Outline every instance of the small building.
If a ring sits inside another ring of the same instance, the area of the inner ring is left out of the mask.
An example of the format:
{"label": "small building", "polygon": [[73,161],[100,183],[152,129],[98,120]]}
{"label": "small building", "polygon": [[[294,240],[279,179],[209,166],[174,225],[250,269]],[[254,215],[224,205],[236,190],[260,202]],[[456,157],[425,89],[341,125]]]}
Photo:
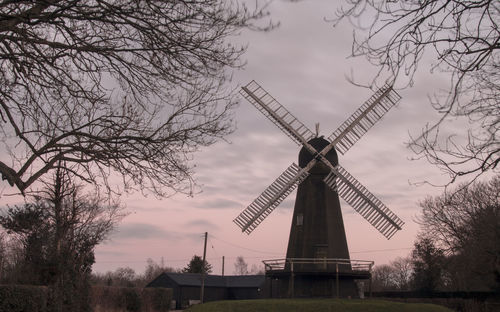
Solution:
{"label": "small building", "polygon": [[[221,276],[217,275],[205,275],[204,302],[220,300],[224,300],[237,299],[237,300],[262,298],[264,293],[265,275]],[[175,305],[176,309],[184,308],[195,302],[199,302],[201,289],[201,275],[194,273],[178,273],[164,272],[148,284],[146,287],[164,287],[173,289],[173,300],[175,300]]]}

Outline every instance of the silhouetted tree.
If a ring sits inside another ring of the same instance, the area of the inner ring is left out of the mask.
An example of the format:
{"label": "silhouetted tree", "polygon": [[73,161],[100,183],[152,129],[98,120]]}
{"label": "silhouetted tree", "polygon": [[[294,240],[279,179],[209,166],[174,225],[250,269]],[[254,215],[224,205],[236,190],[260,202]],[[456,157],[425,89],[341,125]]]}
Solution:
{"label": "silhouetted tree", "polygon": [[244,256],[238,256],[234,264],[235,271],[234,271],[236,275],[248,275],[248,265],[245,261],[243,257]]}
{"label": "silhouetted tree", "polygon": [[[337,13],[336,23],[347,18],[355,28],[354,40],[352,50],[353,56],[362,56],[378,68],[378,72],[368,84],[372,85],[389,79],[398,81],[405,85],[412,85],[414,76],[424,55],[434,58],[433,71],[442,71],[451,74],[450,88],[441,97],[435,97],[431,102],[434,107],[442,116],[436,123],[426,126],[420,136],[414,139],[410,146],[416,152],[423,155],[432,163],[449,173],[453,182],[458,176],[469,175],[477,175],[497,167],[500,161],[500,147],[498,141],[500,126],[500,91],[500,12],[497,1],[491,0],[465,1],[440,1],[436,0],[420,1],[351,0],[344,0],[344,5]],[[449,131],[440,131],[440,127],[445,127],[443,120],[448,117],[462,117],[468,119],[471,127],[460,134],[462,139],[469,142],[463,144],[455,141],[457,133],[448,135]]]}
{"label": "silhouetted tree", "polygon": [[189,162],[193,152],[232,131],[231,109],[235,104],[234,92],[228,86],[232,69],[242,67],[240,57],[246,48],[231,43],[228,38],[244,28],[258,29],[253,23],[265,15],[260,7],[253,10],[238,2],[219,0],[186,1],[88,0],[38,1],[5,1],[0,4],[0,32],[2,39],[0,46],[0,132],[2,136],[2,148],[4,160],[0,162],[0,175],[20,191],[25,192],[39,179],[55,169],[61,161],[80,179],[98,187],[103,186],[109,191],[117,191],[108,184],[110,174],[122,175],[125,188],[134,187],[150,191],[159,196],[166,196],[172,192],[191,192],[193,184]]}
{"label": "silhouetted tree", "polygon": [[203,273],[203,268],[205,273],[211,273],[212,271],[212,265],[210,264],[205,260],[204,264],[203,261],[201,257],[196,255],[195,254],[187,265],[182,271],[184,273]]}
{"label": "silhouetted tree", "polygon": [[22,245],[22,257],[21,262],[17,264],[17,274],[13,278],[13,282],[25,284],[43,285],[47,285],[50,274],[50,265],[48,260],[52,251],[50,244],[51,236],[50,226],[45,222],[49,217],[49,212],[44,210],[41,203],[37,202],[33,203],[28,203],[22,206],[16,206],[8,208],[5,215],[0,216],[0,225]]}
{"label": "silhouetted tree", "polygon": [[463,184],[448,193],[439,196],[426,198],[420,205],[422,209],[422,214],[418,220],[424,232],[432,236],[439,245],[446,249],[449,255],[450,265],[449,277],[456,290],[487,290],[496,289],[500,286],[496,278],[500,273],[500,176],[496,176],[486,183],[478,181],[472,184]]}
{"label": "silhouetted tree", "polygon": [[412,280],[414,289],[423,293],[431,293],[438,290],[443,284],[443,280],[445,260],[445,256],[443,250],[435,246],[431,238],[425,237],[419,237],[415,243],[412,253],[412,261],[413,267]]}
{"label": "silhouetted tree", "polygon": [[9,208],[6,214],[0,217],[0,225],[21,242],[23,247],[24,261],[20,264],[24,274],[19,282],[33,284],[48,285],[50,290],[50,311],[86,311],[90,310],[89,301],[89,280],[92,266],[95,261],[94,256],[94,247],[105,239],[118,221],[122,219],[121,207],[115,204],[109,205],[103,205],[100,199],[94,195],[87,195],[83,193],[81,187],[73,183],[69,174],[63,170],[57,170],[52,184],[47,184],[43,190],[34,198],[34,202]]}

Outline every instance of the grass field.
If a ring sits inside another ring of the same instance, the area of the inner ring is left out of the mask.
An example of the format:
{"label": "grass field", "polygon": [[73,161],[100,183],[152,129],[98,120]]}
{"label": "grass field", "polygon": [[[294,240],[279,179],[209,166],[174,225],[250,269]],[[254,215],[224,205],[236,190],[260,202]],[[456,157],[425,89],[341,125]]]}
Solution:
{"label": "grass field", "polygon": [[442,306],[429,304],[409,303],[403,303],[380,300],[332,299],[265,299],[263,300],[218,301],[193,306],[185,311],[194,312],[286,312],[292,312],[296,311],[305,312],[331,311],[348,312],[446,312],[452,311]]}

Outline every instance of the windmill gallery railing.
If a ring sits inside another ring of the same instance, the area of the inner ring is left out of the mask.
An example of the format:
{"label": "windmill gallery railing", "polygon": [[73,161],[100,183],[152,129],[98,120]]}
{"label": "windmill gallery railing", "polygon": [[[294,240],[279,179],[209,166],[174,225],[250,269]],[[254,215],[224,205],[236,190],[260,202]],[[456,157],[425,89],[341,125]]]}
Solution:
{"label": "windmill gallery railing", "polygon": [[[330,275],[333,275],[335,280],[336,296],[339,297],[339,280],[345,276],[348,275],[354,278],[365,279],[371,279],[371,271],[375,261],[331,258],[288,258],[284,259],[275,259],[262,261],[265,266],[265,274],[270,277],[277,276],[284,274],[289,276],[289,296],[294,297],[294,285],[295,275],[299,275],[306,272],[309,274],[312,273],[321,273]],[[370,293],[371,291],[371,284],[370,286]]]}
{"label": "windmill gallery railing", "polygon": [[333,267],[337,268],[334,272],[343,272],[342,268],[344,268],[348,266],[350,271],[367,272],[371,272],[371,269],[374,264],[374,261],[362,260],[341,259],[333,258],[289,258],[285,259],[278,259],[266,260],[262,261],[265,267],[266,272],[280,271],[284,270],[289,267],[291,272],[293,272],[295,267],[302,265],[312,265],[318,268],[327,267]]}

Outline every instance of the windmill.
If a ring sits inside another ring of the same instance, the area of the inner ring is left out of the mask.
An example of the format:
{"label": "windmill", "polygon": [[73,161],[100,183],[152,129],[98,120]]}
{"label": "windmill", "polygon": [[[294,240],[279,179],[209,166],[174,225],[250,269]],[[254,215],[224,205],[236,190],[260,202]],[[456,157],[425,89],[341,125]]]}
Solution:
{"label": "windmill", "polygon": [[[267,92],[256,81],[251,81],[248,85],[244,86],[240,92],[245,98],[302,148],[299,154],[299,165],[293,163],[259,196],[233,220],[246,234],[250,234],[294,189],[298,187],[286,258],[291,259],[349,259],[349,255],[340,206],[339,195],[345,201],[388,240],[401,228],[404,222],[398,217],[338,163],[337,151],[343,155],[378,121],[402,98],[387,84],[378,90],[326,139],[310,130]],[[302,272],[304,277],[301,289],[304,294],[315,290],[318,283],[328,284],[328,279],[318,278],[318,266],[303,265],[295,267],[295,272]],[[347,262],[343,265],[345,294],[352,294],[354,287],[353,279],[347,272],[351,272],[351,263]],[[332,268],[328,266],[322,266],[327,277]],[[291,270],[286,265],[283,271],[285,275]]]}

